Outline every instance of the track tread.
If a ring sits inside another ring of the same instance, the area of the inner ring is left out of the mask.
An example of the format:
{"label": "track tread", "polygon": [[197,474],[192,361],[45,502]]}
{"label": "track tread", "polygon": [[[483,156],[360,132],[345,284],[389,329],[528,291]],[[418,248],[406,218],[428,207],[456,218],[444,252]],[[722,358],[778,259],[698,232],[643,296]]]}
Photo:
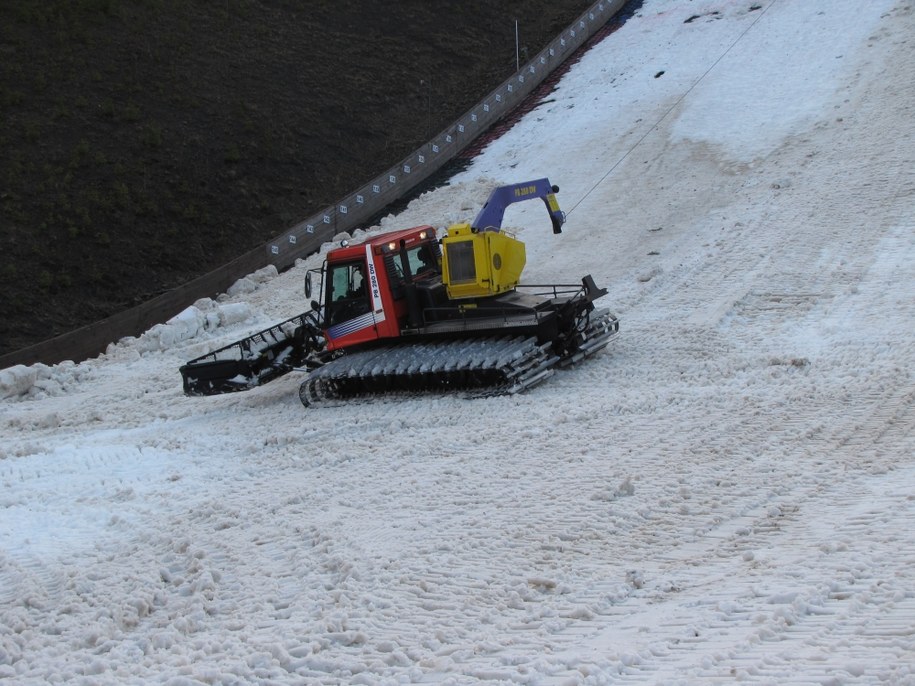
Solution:
{"label": "track tread", "polygon": [[300,400],[307,407],[340,399],[386,393],[417,393],[437,390],[450,392],[459,391],[466,397],[478,398],[518,393],[549,378],[558,366],[573,364],[605,347],[618,331],[618,319],[605,310],[592,313],[584,328],[578,334],[572,352],[560,356],[555,354],[550,343],[538,344],[534,337],[504,337],[397,344],[346,354],[311,372],[299,388]]}

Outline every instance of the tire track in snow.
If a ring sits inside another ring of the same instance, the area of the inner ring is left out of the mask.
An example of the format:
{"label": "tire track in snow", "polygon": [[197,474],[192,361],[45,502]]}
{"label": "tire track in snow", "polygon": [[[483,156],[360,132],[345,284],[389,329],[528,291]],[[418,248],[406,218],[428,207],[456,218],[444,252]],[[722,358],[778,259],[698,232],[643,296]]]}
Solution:
{"label": "tire track in snow", "polygon": [[0,562],[0,606],[9,607],[46,607],[55,600],[64,584],[63,574],[55,567],[50,566],[37,557],[9,552]]}
{"label": "tire track in snow", "polygon": [[[686,680],[716,683],[735,679],[784,683],[822,683],[859,677],[903,684],[915,677],[903,657],[915,651],[915,631],[910,623],[914,605],[915,557],[906,533],[915,525],[915,497],[893,485],[893,473],[797,489],[771,502],[767,507],[730,520],[718,529],[664,557],[657,579],[642,579],[643,589],[632,591],[633,603],[624,599],[615,611],[616,620],[610,629],[606,622],[594,623],[595,631],[588,636],[586,624],[579,626],[575,640],[565,648],[574,666],[555,672],[547,683],[575,683],[589,674],[610,675],[615,683],[653,683]],[[897,531],[903,557],[873,561],[867,541],[885,536],[884,530]],[[858,510],[855,516],[845,520],[837,516],[834,530],[824,530],[821,520],[805,518],[807,512],[843,513]],[[767,552],[778,550],[772,561],[791,558],[787,567],[772,568]],[[592,660],[582,660],[582,653],[592,653]],[[807,580],[824,578],[829,581],[812,583]]]}

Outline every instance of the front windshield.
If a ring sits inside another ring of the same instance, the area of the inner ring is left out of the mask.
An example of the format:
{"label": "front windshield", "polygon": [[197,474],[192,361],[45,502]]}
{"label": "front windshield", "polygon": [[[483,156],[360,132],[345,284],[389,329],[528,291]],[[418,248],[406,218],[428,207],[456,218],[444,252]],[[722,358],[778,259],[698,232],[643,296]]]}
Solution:
{"label": "front windshield", "polygon": [[440,272],[440,268],[438,260],[438,251],[436,243],[424,243],[408,249],[407,254],[411,273],[415,276],[421,276]]}

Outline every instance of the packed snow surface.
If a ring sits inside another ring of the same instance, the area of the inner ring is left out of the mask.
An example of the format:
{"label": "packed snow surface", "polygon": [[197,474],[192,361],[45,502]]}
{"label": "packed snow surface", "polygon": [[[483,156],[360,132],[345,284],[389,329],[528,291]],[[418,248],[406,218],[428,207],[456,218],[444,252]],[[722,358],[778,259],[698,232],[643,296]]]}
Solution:
{"label": "packed snow surface", "polygon": [[512,205],[505,220],[528,245],[527,283],[573,283],[588,273],[611,293],[602,301],[621,317],[621,335],[608,349],[521,395],[471,400],[447,396],[395,398],[308,409],[298,403],[298,373],[247,393],[207,398],[183,397],[179,364],[303,311],[302,279],[319,255],[282,274],[262,270],[217,300],[203,300],[177,317],[84,363],[10,368],[0,374],[0,683],[383,684],[406,683],[608,684],[617,683],[914,684],[915,666],[915,12],[913,0],[647,0],[631,20],[588,52],[547,99],[446,187],[430,192],[368,232],[471,219],[495,185],[549,176],[569,221],[556,237],[540,202]]}

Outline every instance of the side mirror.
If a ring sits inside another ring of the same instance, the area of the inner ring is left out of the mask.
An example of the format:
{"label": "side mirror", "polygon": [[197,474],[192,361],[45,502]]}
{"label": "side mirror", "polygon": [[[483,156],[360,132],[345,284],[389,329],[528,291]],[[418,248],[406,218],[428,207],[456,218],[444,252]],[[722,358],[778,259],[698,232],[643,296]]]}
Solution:
{"label": "side mirror", "polygon": [[316,312],[320,312],[320,305],[317,301],[313,300],[312,300],[310,304],[312,310]]}
{"label": "side mirror", "polygon": [[312,276],[310,272],[306,274],[304,286],[305,298],[311,298],[312,292]]}

